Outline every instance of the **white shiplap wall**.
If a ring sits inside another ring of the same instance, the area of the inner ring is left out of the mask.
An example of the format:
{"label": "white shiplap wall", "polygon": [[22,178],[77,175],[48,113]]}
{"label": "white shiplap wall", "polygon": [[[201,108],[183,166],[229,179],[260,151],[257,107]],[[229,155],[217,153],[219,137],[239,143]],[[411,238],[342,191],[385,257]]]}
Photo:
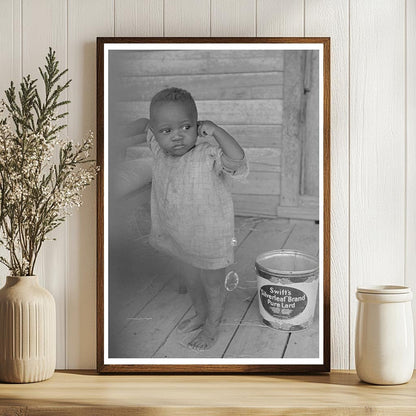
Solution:
{"label": "white shiplap wall", "polygon": [[[391,282],[410,285],[416,290],[416,0],[210,0],[0,0],[0,91],[4,91],[11,79],[18,81],[23,74],[36,73],[50,45],[55,49],[63,67],[69,67],[69,77],[73,79],[68,95],[70,101],[67,134],[76,141],[95,127],[95,37],[102,36],[331,36],[331,216],[331,268],[331,321],[332,367],[345,369],[354,367],[354,326],[356,310],[355,289],[357,285],[380,282]],[[59,241],[46,243],[39,262],[37,271],[43,283],[56,297],[58,318],[58,368],[95,368],[95,184],[86,192],[83,205],[55,235]],[[7,272],[2,268],[0,272],[1,285]]]}

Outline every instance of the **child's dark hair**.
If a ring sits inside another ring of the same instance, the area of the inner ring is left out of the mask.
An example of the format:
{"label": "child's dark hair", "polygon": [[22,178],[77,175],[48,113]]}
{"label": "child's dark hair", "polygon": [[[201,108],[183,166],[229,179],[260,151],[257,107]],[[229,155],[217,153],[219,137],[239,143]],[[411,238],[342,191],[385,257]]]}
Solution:
{"label": "child's dark hair", "polygon": [[160,91],[155,95],[153,97],[150,104],[150,116],[152,113],[152,111],[157,103],[178,102],[189,104],[192,109],[197,116],[197,108],[194,100],[191,94],[186,90],[175,87],[171,87]]}

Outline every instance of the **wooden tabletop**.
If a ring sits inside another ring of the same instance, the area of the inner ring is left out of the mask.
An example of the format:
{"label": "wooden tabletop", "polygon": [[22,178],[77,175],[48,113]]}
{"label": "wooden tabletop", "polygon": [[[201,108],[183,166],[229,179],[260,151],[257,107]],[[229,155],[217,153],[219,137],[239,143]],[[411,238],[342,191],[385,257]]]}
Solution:
{"label": "wooden tabletop", "polygon": [[319,375],[226,376],[214,375],[210,376],[138,375],[98,375],[92,371],[59,371],[49,380],[43,382],[30,384],[0,384],[0,415],[121,415],[214,415],[343,415],[416,415],[416,373],[408,384],[395,386],[378,386],[361,383],[354,372],[335,372]]}

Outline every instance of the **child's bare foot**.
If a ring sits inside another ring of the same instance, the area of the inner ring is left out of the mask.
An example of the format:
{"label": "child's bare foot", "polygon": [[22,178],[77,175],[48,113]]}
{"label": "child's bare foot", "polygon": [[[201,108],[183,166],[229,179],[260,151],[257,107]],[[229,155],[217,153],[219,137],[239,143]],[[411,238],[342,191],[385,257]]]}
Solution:
{"label": "child's bare foot", "polygon": [[203,351],[211,348],[216,342],[218,338],[218,328],[206,325],[205,325],[198,335],[191,341],[188,343],[189,347],[195,350],[199,351]]}
{"label": "child's bare foot", "polygon": [[198,315],[194,315],[193,317],[186,319],[179,323],[178,327],[177,328],[178,332],[182,333],[186,333],[194,331],[200,328],[204,325],[205,320]]}

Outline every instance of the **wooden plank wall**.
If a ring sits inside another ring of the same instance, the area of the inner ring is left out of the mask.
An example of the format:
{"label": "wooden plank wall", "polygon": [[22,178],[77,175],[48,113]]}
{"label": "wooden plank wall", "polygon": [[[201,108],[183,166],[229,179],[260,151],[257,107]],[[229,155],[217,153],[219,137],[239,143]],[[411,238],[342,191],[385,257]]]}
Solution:
{"label": "wooden plank wall", "polygon": [[[416,276],[415,272],[416,268],[416,214],[416,192],[413,191],[416,189],[416,117],[413,116],[416,114],[416,30],[416,0],[407,1],[406,20],[406,80],[406,166],[406,206],[405,210],[406,214],[405,223],[406,234],[405,271],[405,284],[412,287],[415,292],[416,289]],[[416,301],[414,298],[413,303],[414,322],[416,322]]]}
{"label": "wooden plank wall", "polygon": [[[37,70],[50,45],[55,48],[63,65],[68,65],[73,83],[68,94],[72,102],[67,133],[77,140],[89,129],[95,130],[95,37],[102,36],[331,36],[331,171],[332,193],[331,245],[332,255],[331,324],[332,368],[348,368],[354,366],[355,287],[360,284],[389,282],[406,283],[416,289],[416,192],[416,147],[415,143],[416,75],[416,9],[415,0],[291,0],[199,0],[196,8],[194,0],[0,0],[0,86],[3,91],[10,79],[19,80],[22,74]],[[95,199],[93,186],[84,197],[84,205],[57,233],[58,241],[47,243],[38,265],[38,272],[45,284],[54,294],[58,304],[58,368],[95,368]],[[1,284],[8,271],[1,268]]]}
{"label": "wooden plank wall", "polygon": [[[405,33],[403,29],[405,18],[405,8],[399,6],[401,2],[396,3],[371,1],[363,2],[353,0],[351,4],[351,20],[356,21],[358,25],[351,29],[350,38],[351,50],[356,51],[350,60],[350,91],[352,99],[350,103],[350,170],[350,195],[360,195],[355,198],[350,198],[350,216],[355,219],[350,223],[350,258],[355,260],[351,263],[350,276],[351,280],[350,291],[353,298],[356,286],[381,282],[390,282],[394,284],[404,284],[406,231],[405,216],[406,170],[402,167],[405,160],[406,137],[405,132],[406,128],[404,107],[405,103]],[[385,104],[378,107],[376,112],[366,106],[362,96],[369,97],[376,102],[383,100]],[[354,357],[353,351],[354,326],[350,324],[351,330],[350,339],[351,365]],[[388,15],[388,34],[377,22]],[[350,319],[355,322],[356,308],[351,308]],[[392,92],[385,101],[385,93],[380,85]],[[380,166],[385,164],[389,166],[388,171],[380,170]],[[383,48],[382,55],[376,52]],[[372,170],[368,169],[368,165],[373,166]],[[368,230],[364,235],[362,229]],[[394,70],[390,67],[394,62]]]}
{"label": "wooden plank wall", "polygon": [[[112,52],[112,57],[117,63],[113,84],[118,84],[116,111],[118,121],[122,126],[139,118],[148,118],[150,100],[156,93],[164,88],[175,86],[190,91],[196,101],[199,120],[211,120],[227,130],[245,149],[250,168],[250,173],[244,182],[234,181],[233,186],[234,206],[237,215],[276,216],[280,192],[283,97],[284,59],[283,51],[212,51],[145,51],[141,52],[127,51]],[[131,156],[136,147],[138,154],[143,149],[141,144],[126,149]],[[118,141],[126,141],[125,137]]]}

